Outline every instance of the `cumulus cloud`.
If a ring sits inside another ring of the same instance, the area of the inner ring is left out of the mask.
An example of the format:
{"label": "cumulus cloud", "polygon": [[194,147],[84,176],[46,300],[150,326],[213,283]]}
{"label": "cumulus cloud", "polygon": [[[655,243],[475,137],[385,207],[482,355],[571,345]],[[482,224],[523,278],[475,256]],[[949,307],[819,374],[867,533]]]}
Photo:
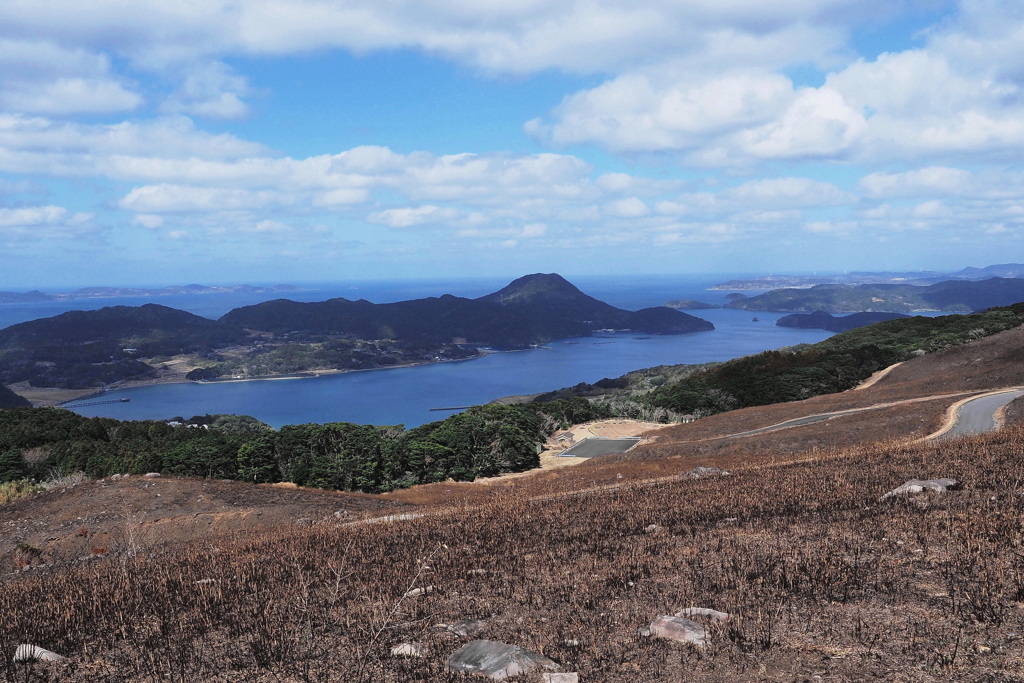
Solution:
{"label": "cumulus cloud", "polygon": [[10,208],[0,207],[0,244],[13,248],[38,243],[51,243],[55,240],[80,240],[84,237],[93,237],[98,229],[93,223],[94,215],[90,213],[72,212],[63,207],[53,205],[24,207]]}
{"label": "cumulus cloud", "polygon": [[52,42],[4,38],[0,31],[0,110],[23,113],[63,116],[73,114],[89,114],[131,111],[140,106],[144,100],[113,72],[109,60],[106,56],[74,47],[66,48]]}
{"label": "cumulus cloud", "polygon": [[999,1],[963,0],[958,17],[930,31],[924,47],[833,63],[821,85],[800,87],[781,69],[800,63],[795,59],[784,59],[772,66],[752,57],[734,65],[692,69],[650,65],[625,70],[598,86],[570,95],[546,117],[529,120],[524,129],[535,138],[555,145],[596,144],[621,154],[662,152],[680,155],[689,163],[711,166],[743,166],[777,160],[832,160],[866,162],[963,157],[1012,159],[1024,149],[1024,17],[1018,7]]}

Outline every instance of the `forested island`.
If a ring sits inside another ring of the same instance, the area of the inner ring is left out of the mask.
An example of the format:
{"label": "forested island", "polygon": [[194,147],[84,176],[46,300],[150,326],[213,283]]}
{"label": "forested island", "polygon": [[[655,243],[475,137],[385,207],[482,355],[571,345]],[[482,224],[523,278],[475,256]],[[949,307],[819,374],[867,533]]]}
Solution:
{"label": "forested island", "polygon": [[[245,379],[310,372],[365,369],[473,358],[480,354],[479,348],[520,349],[564,337],[585,336],[604,329],[629,330],[646,334],[674,334],[715,329],[710,322],[663,306],[628,312],[589,297],[556,273],[524,276],[497,292],[473,300],[449,295],[384,304],[338,298],[316,303],[302,303],[281,299],[235,309],[215,321],[157,304],[107,307],[96,311],[73,311],[53,317],[17,324],[0,331],[0,383],[72,389],[89,389],[126,381],[146,382],[171,377],[181,380]],[[173,371],[166,369],[168,359],[175,359]]]}
{"label": "forested island", "polygon": [[861,312],[843,316],[835,316],[820,310],[807,314],[792,314],[784,316],[776,321],[776,326],[806,329],[820,329],[835,332],[842,332],[884,321],[900,318],[909,317],[907,314],[887,312]]}
{"label": "forested island", "polygon": [[856,285],[830,284],[818,285],[805,289],[783,288],[755,296],[733,298],[725,307],[740,310],[803,313],[818,311],[831,313],[876,312],[880,311],[905,313],[937,311],[956,313],[967,313],[998,306],[1006,306],[1024,300],[1024,279],[996,277],[978,281],[964,280],[949,280],[927,286],[906,284],[870,284]]}

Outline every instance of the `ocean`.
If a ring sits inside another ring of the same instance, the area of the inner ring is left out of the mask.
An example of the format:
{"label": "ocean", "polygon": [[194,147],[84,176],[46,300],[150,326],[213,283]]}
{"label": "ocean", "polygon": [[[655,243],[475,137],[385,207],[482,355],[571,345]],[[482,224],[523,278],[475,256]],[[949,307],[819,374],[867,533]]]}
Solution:
{"label": "ocean", "polygon": [[[782,314],[719,309],[687,311],[714,323],[716,331],[648,337],[625,332],[552,342],[541,349],[491,354],[476,360],[338,374],[316,378],[228,383],[159,385],[108,392],[104,399],[131,398],[130,402],[84,407],[75,410],[85,416],[104,416],[122,419],[167,419],[217,413],[249,414],[277,428],[286,424],[337,422],[415,426],[449,416],[453,411],[431,409],[464,407],[511,395],[539,393],[658,365],[718,361],[800,343],[813,343],[831,336],[831,332],[777,327],[774,323]],[[672,299],[691,299],[714,304],[723,304],[729,291],[709,290],[710,286],[742,275],[724,274],[712,276],[580,277],[567,278],[587,294],[618,307],[632,310],[661,305]],[[496,279],[452,279],[448,280],[362,281],[308,284],[284,297],[301,301],[318,301],[339,296],[382,303],[445,294],[476,297],[501,289],[509,281]],[[281,294],[233,293],[152,297],[130,297],[0,305],[0,327],[76,309],[88,310],[113,305],[140,305],[150,301],[215,319],[235,307],[281,298]]]}

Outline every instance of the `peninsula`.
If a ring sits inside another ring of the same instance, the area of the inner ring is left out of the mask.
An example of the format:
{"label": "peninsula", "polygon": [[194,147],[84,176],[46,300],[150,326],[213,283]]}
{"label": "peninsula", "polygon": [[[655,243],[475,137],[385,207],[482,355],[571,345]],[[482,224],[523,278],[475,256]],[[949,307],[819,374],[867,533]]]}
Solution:
{"label": "peninsula", "polygon": [[137,382],[266,378],[276,376],[375,368],[473,358],[481,354],[480,346],[496,350],[525,348],[560,338],[589,335],[600,330],[628,330],[645,334],[676,334],[715,329],[711,322],[663,306],[628,312],[590,297],[557,274],[533,274],[518,279],[496,292],[473,300],[449,295],[384,304],[338,298],[310,304],[281,299],[232,310],[216,321],[157,304],[107,307],[96,311],[75,311],[0,329],[0,384],[86,390],[126,381]]}

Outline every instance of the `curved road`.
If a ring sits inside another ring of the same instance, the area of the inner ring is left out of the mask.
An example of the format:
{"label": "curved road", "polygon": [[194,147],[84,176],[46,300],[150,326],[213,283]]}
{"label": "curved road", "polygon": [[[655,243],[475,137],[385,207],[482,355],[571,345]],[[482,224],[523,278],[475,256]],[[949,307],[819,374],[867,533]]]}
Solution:
{"label": "curved road", "polygon": [[984,395],[967,401],[959,406],[954,413],[954,425],[947,430],[939,432],[930,438],[944,439],[993,431],[1000,426],[999,414],[1005,406],[1014,400],[1024,395],[1024,388],[1015,388]]}

